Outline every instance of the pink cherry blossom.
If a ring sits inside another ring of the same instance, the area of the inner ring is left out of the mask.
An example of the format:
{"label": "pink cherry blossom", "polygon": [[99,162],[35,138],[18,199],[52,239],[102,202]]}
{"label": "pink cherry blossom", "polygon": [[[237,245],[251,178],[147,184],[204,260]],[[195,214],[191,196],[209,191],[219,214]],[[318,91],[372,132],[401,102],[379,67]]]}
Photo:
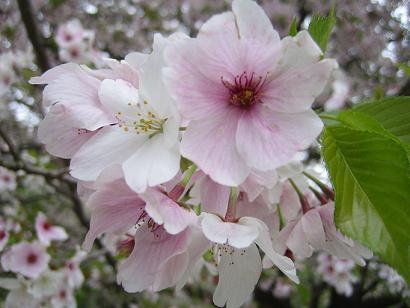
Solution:
{"label": "pink cherry blossom", "polygon": [[306,258],[311,256],[314,250],[322,250],[340,258],[353,260],[358,264],[363,266],[365,263],[364,258],[369,258],[373,255],[368,249],[350,239],[343,235],[337,230],[333,220],[334,206],[334,202],[329,202],[328,204],[310,209],[299,218],[289,221],[287,225],[281,230],[275,241],[275,247],[278,252],[284,253],[288,247],[295,255],[302,258]]}
{"label": "pink cherry blossom", "polygon": [[21,242],[14,245],[7,251],[2,255],[1,260],[1,264],[4,270],[22,274],[23,275],[30,278],[35,278],[39,276],[43,271],[47,269],[50,258],[45,249],[41,244],[34,242],[30,243],[26,242]]}
{"label": "pink cherry blossom", "polygon": [[[186,281],[184,274],[188,276],[196,262],[201,257],[203,252],[208,248],[208,242],[203,240],[203,235],[199,232],[195,231],[195,227],[189,227],[179,233],[174,235],[167,233],[162,226],[152,228],[149,224],[144,224],[136,231],[134,248],[130,256],[120,264],[117,279],[122,285],[127,292],[138,292],[145,290],[158,291],[175,285],[181,280]],[[200,243],[200,250],[196,246]]]}
{"label": "pink cherry blossom", "polygon": [[264,12],[255,2],[248,0],[237,0],[232,3],[232,11],[214,16],[202,26],[196,38],[181,40],[169,46],[165,52],[169,67],[165,71],[165,79],[183,117],[190,120],[182,139],[181,150],[182,155],[193,161],[216,182],[229,186],[239,186],[253,170],[265,171],[274,169],[290,161],[296,152],[307,148],[319,134],[323,125],[319,118],[310,108],[315,98],[323,89],[333,69],[337,66],[334,60],[320,60],[322,53],[307,31],[302,31],[295,37],[287,37],[281,41]]}
{"label": "pink cherry blossom", "polygon": [[16,178],[15,174],[11,171],[5,168],[0,166],[0,192],[7,191],[13,191],[15,190],[17,185],[16,182]]}
{"label": "pink cherry blossom", "polygon": [[329,255],[325,253],[321,253],[318,257],[318,266],[317,271],[323,276],[323,280],[329,284],[334,287],[337,293],[342,294],[348,297],[352,295],[353,291],[353,283],[357,282],[357,277],[353,275],[352,270],[355,265],[354,261],[346,259],[342,259]]}
{"label": "pink cherry blossom", "polygon": [[43,213],[40,212],[37,214],[35,226],[37,236],[41,243],[47,246],[49,245],[51,241],[62,241],[67,240],[68,236],[64,228],[52,225],[51,223]]}
{"label": "pink cherry blossom", "polygon": [[60,26],[57,31],[56,38],[55,37],[57,44],[61,47],[66,47],[68,46],[77,44],[82,41],[84,35],[86,34],[84,29],[81,23],[78,19],[73,19]]}

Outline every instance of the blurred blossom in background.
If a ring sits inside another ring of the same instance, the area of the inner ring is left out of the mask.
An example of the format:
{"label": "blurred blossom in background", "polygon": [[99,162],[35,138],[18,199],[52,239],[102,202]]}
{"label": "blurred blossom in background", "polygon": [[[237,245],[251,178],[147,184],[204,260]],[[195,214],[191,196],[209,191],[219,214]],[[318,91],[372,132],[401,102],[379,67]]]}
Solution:
{"label": "blurred blossom in background", "polygon": [[[116,283],[114,268],[116,259],[109,253],[116,250],[116,238],[107,236],[97,243],[97,248],[87,255],[79,247],[88,228],[89,209],[82,208],[81,201],[87,199],[90,192],[83,186],[78,189],[66,172],[66,163],[49,155],[37,139],[38,124],[43,117],[40,88],[29,84],[29,79],[58,64],[69,62],[85,64],[93,68],[104,68],[104,58],[123,59],[130,51],[150,52],[155,32],[167,35],[177,31],[196,36],[201,25],[213,15],[230,9],[231,1],[215,0],[31,0],[31,8],[25,7],[34,18],[42,48],[43,61],[39,61],[38,51],[32,46],[21,18],[20,8],[15,0],[1,0],[0,5],[0,251],[1,257],[0,280],[0,302],[12,307],[212,307],[212,293],[217,282],[215,268],[210,259],[205,257],[186,286],[178,291],[168,289],[160,293],[143,292],[138,294],[126,294]],[[339,67],[314,105],[317,110],[333,110],[345,108],[361,100],[390,95],[410,95],[410,2],[406,0],[347,0],[335,1],[337,22],[329,43],[326,57],[338,59]],[[375,258],[367,265],[359,268],[353,261],[338,258],[323,252],[308,260],[295,260],[302,283],[296,285],[277,271],[264,272],[255,291],[253,299],[245,303],[246,307],[352,307],[365,297],[369,307],[404,307],[409,304],[409,291],[403,279],[392,269]],[[282,37],[288,35],[292,18],[296,17],[300,29],[305,29],[314,13],[326,14],[331,7],[330,0],[260,0],[261,5]],[[313,149],[302,158],[319,178],[326,182],[328,178]]]}

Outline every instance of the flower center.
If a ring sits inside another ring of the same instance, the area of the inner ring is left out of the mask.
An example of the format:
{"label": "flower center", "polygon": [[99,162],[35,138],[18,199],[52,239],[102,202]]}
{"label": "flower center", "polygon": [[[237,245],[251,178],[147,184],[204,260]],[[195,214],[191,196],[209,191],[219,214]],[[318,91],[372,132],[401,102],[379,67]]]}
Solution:
{"label": "flower center", "polygon": [[4,239],[6,236],[6,232],[2,230],[0,230],[0,241]]}
{"label": "flower center", "polygon": [[30,264],[34,264],[37,262],[37,258],[38,259],[36,254],[32,253],[30,253],[27,257],[27,263]]}
{"label": "flower center", "polygon": [[131,118],[127,111],[127,116],[121,112],[117,112],[115,116],[118,121],[119,127],[123,129],[125,132],[134,131],[138,134],[147,134],[151,137],[158,133],[161,133],[163,130],[163,125],[167,119],[161,119],[152,111],[148,110],[148,102],[144,100],[143,104],[130,102],[128,105],[131,108],[136,109],[132,111],[132,116]]}
{"label": "flower center", "polygon": [[254,73],[250,74],[250,77],[245,71],[240,75],[236,76],[233,82],[225,80],[221,76],[221,82],[229,91],[230,96],[229,103],[242,108],[248,108],[256,103],[260,101],[260,93],[263,86],[266,80],[266,77],[263,78],[262,76],[256,77]]}
{"label": "flower center", "polygon": [[50,230],[51,226],[51,224],[47,221],[43,223],[43,229],[47,231]]}

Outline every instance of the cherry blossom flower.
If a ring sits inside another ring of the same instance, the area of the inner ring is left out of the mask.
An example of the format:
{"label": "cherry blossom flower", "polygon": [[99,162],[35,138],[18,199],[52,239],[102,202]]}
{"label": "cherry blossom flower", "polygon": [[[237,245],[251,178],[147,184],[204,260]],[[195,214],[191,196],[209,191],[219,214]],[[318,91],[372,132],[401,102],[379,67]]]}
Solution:
{"label": "cherry blossom flower", "polygon": [[42,212],[40,212],[37,214],[35,226],[37,236],[41,243],[47,246],[50,245],[50,241],[64,241],[69,237],[63,227],[54,226]]}
{"label": "cherry blossom flower", "polygon": [[299,282],[293,262],[288,258],[277,253],[273,250],[272,243],[268,228],[265,223],[258,219],[253,217],[242,217],[234,222],[225,221],[215,214],[201,213],[201,225],[204,235],[212,242],[216,244],[216,249],[215,253],[219,277],[218,285],[214,293],[213,300],[215,304],[219,307],[226,305],[228,307],[239,307],[246,301],[252,292],[258,280],[262,270],[262,263],[257,246],[262,250],[275,265],[291,279],[295,282]]}
{"label": "cherry blossom flower", "polygon": [[[191,210],[184,208],[168,197],[164,188],[150,188],[144,193],[140,195],[131,190],[120,173],[104,172],[97,181],[96,190],[90,197],[87,204],[92,210],[90,228],[83,245],[86,250],[90,249],[95,238],[103,233],[120,235],[127,234],[127,238],[119,245],[120,250],[130,255],[119,266],[117,279],[127,292],[139,292],[143,290],[159,290],[178,284],[183,284],[209,244],[196,226],[196,214]],[[110,177],[108,182],[104,176]]]}
{"label": "cherry blossom flower", "polygon": [[299,218],[289,221],[286,225],[280,232],[276,238],[274,244],[277,251],[283,253],[289,248],[295,255],[302,258],[306,258],[311,256],[314,250],[321,250],[343,259],[351,259],[361,266],[365,265],[365,258],[369,258],[373,255],[368,249],[348,238],[342,234],[337,230],[333,220],[334,208],[334,202],[329,202],[328,204],[310,209]]}
{"label": "cherry blossom flower", "polygon": [[232,11],[214,16],[201,27],[197,38],[181,40],[169,46],[165,54],[169,67],[165,71],[165,79],[183,117],[190,121],[182,138],[181,154],[195,163],[216,182],[229,186],[239,186],[253,170],[265,171],[274,169],[289,162],[297,151],[305,149],[312,143],[319,134],[323,125],[319,118],[310,108],[315,98],[323,89],[332,71],[337,65],[335,61],[327,59],[321,60],[322,52],[305,30],[294,37],[287,37],[281,41],[264,12],[255,2],[247,0],[237,0],[232,3]]}
{"label": "cherry blossom flower", "polygon": [[174,104],[158,76],[161,72],[163,67],[163,51],[169,41],[176,40],[181,36],[175,34],[167,40],[159,35],[155,35],[153,52],[141,66],[139,78],[139,89],[130,83],[120,79],[113,80],[109,79],[103,80],[98,90],[99,98],[102,104],[116,120],[117,125],[109,125],[104,127],[94,136],[86,142],[74,156],[71,162],[71,174],[76,178],[87,181],[95,180],[102,170],[108,166],[118,163],[122,165],[126,181],[131,188],[137,192],[143,192],[148,187],[152,187],[170,180],[176,175],[179,169],[180,154],[178,140],[179,116],[174,108]]}
{"label": "cherry blossom flower", "polygon": [[16,181],[15,174],[9,170],[3,167],[0,167],[0,192],[7,191],[14,191],[16,188]]}
{"label": "cherry blossom flower", "polygon": [[352,295],[353,291],[353,283],[357,282],[357,278],[352,274],[352,270],[355,265],[354,261],[345,259],[341,259],[324,253],[320,253],[318,257],[318,272],[322,274],[323,280],[329,284],[334,287],[337,293],[342,294],[348,297]]}
{"label": "cherry blossom flower", "polygon": [[80,43],[83,39],[83,37],[88,35],[83,27],[81,23],[78,19],[73,19],[58,27],[57,33],[55,38],[57,43],[60,47],[66,47],[72,45],[74,45]]}
{"label": "cherry blossom flower", "polygon": [[14,245],[7,251],[2,255],[1,260],[1,264],[4,270],[22,274],[23,275],[30,278],[37,278],[41,273],[47,269],[48,264],[50,257],[45,250],[45,249],[41,244],[34,242],[30,243],[26,242],[21,242]]}

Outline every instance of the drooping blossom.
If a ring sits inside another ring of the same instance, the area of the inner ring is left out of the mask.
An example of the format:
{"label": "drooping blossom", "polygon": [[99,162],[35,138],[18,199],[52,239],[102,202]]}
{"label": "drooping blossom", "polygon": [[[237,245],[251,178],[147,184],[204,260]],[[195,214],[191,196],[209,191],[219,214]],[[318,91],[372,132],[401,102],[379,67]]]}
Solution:
{"label": "drooping blossom", "polygon": [[300,217],[288,222],[275,239],[275,246],[277,251],[285,253],[286,249],[290,249],[297,257],[306,258],[311,256],[314,250],[320,250],[343,259],[351,259],[361,266],[365,265],[365,259],[371,258],[372,254],[368,249],[356,242],[348,238],[337,230],[333,219],[334,209],[334,202],[329,202],[327,204],[310,209]]}
{"label": "drooping blossom", "polygon": [[170,41],[179,40],[179,35],[176,34],[167,39],[159,35],[155,35],[153,51],[141,66],[139,76],[139,88],[123,79],[104,79],[99,87],[98,92],[99,99],[104,107],[115,120],[111,123],[117,125],[107,125],[99,130],[97,134],[88,140],[74,156],[71,162],[71,174],[76,178],[87,181],[95,180],[104,168],[117,163],[122,165],[125,178],[129,186],[137,192],[143,192],[148,187],[152,187],[170,180],[176,175],[179,169],[180,156],[178,139],[179,121],[179,116],[174,107],[174,103],[168,94],[159,76],[163,67],[163,50]]}
{"label": "drooping blossom", "polygon": [[322,90],[333,69],[337,66],[335,61],[327,59],[320,60],[322,54],[320,49],[305,30],[294,37],[287,37],[281,41],[264,12],[255,2],[247,0],[237,0],[232,3],[232,11],[214,16],[202,26],[196,38],[181,40],[170,45],[166,51],[166,57],[169,67],[165,71],[165,79],[183,117],[190,121],[182,138],[181,153],[196,164],[216,182],[229,186],[237,186],[242,183],[252,170],[266,171],[274,169],[289,162],[296,152],[307,148],[319,134],[322,128],[322,123],[318,117],[310,108],[315,98]]}
{"label": "drooping blossom", "polygon": [[41,212],[39,212],[36,218],[35,227],[37,236],[41,243],[47,246],[49,245],[51,241],[62,241],[67,240],[68,236],[64,228],[57,226],[53,225],[45,215]]}
{"label": "drooping blossom", "polygon": [[14,245],[7,251],[2,255],[1,260],[1,265],[5,271],[11,271],[15,273],[19,273],[27,277],[32,278],[37,278],[41,273],[47,269],[50,258],[45,249],[40,243],[34,242],[30,243],[26,242],[21,242]]}
{"label": "drooping blossom", "polygon": [[265,223],[258,219],[253,217],[241,217],[235,222],[225,221],[220,217],[216,215],[207,213],[202,213],[201,227],[204,234],[209,240],[217,245],[214,253],[218,264],[219,281],[213,297],[214,304],[220,307],[225,305],[228,307],[239,307],[248,299],[254,288],[258,280],[262,270],[262,264],[257,245],[274,264],[291,279],[296,282],[299,282],[293,262],[288,258],[277,253],[273,250],[272,243],[268,228]]}
{"label": "drooping blossom", "polygon": [[92,211],[90,228],[83,245],[85,249],[89,250],[95,238],[101,234],[127,234],[127,238],[119,244],[119,248],[129,256],[120,263],[117,279],[127,292],[139,292],[143,290],[160,290],[181,283],[181,280],[186,281],[186,277],[207,248],[209,244],[196,226],[196,214],[191,210],[184,208],[171,199],[163,188],[153,188],[140,195],[131,190],[119,172],[113,179],[113,174],[102,173],[112,179],[106,182],[102,177],[97,181],[96,190],[90,197],[87,204]]}
{"label": "drooping blossom", "polygon": [[385,281],[390,292],[395,293],[397,293],[402,292],[408,296],[410,295],[410,291],[409,291],[406,283],[402,276],[399,275],[396,270],[387,265],[382,264],[378,272],[378,276]]}

